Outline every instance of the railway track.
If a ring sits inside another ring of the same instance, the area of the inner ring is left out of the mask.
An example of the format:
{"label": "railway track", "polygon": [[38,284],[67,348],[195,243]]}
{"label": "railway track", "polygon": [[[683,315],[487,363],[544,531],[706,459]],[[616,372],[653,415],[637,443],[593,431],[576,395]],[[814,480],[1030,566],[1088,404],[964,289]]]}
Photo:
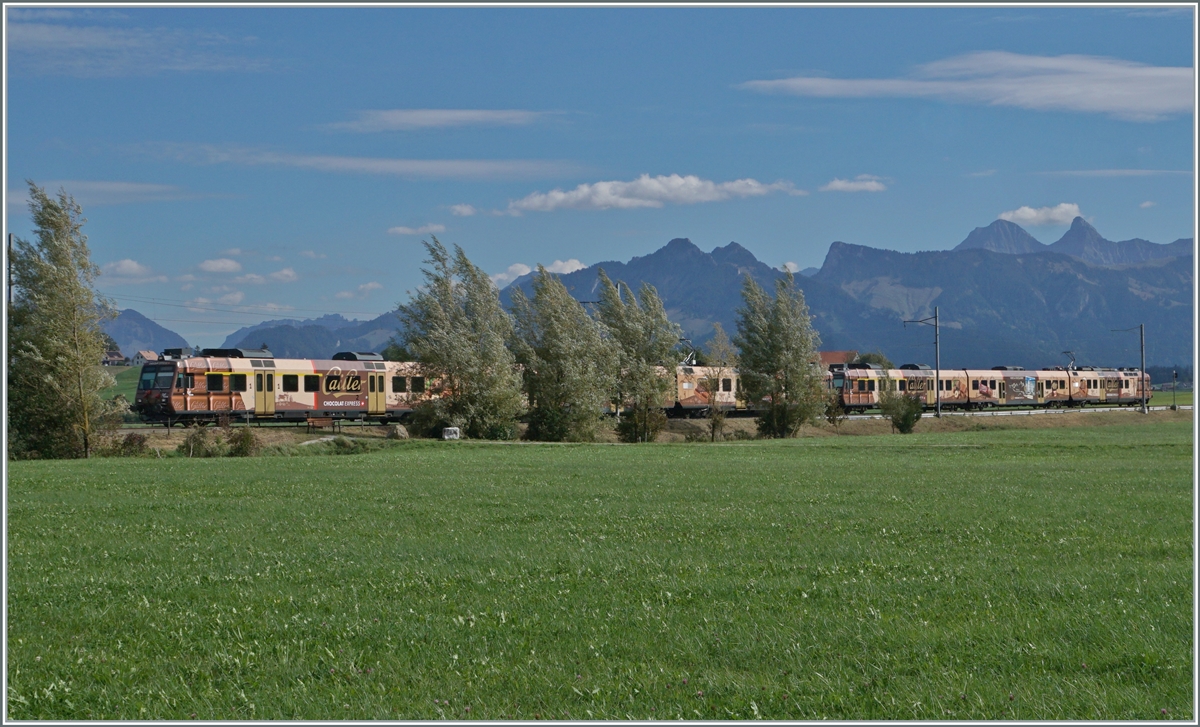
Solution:
{"label": "railway track", "polygon": [[[1095,413],[1124,412],[1141,413],[1140,407],[1129,407],[1098,406],[1088,407],[1050,409],[1018,409],[988,410],[968,412],[960,411],[942,411],[942,417],[980,417],[1045,415],[1083,413],[1091,414]],[[851,420],[861,420],[882,419],[886,418],[881,414],[854,414],[847,417]],[[1148,411],[1171,411],[1171,406],[1150,406]],[[1193,405],[1179,405],[1177,410],[1193,410]],[[936,414],[932,412],[924,412],[922,418],[936,418]]]}

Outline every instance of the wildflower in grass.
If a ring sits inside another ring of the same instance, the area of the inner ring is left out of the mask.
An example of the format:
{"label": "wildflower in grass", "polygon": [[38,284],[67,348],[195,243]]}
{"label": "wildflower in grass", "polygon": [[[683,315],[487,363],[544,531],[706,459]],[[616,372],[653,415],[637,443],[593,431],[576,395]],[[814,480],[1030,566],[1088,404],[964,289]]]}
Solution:
{"label": "wildflower in grass", "polygon": [[685,685],[689,684],[688,683],[688,681],[686,678],[682,680],[682,684]]}
{"label": "wildflower in grass", "polygon": [[1008,697],[1010,701],[1013,701],[1015,698],[1013,694],[1011,692]]}

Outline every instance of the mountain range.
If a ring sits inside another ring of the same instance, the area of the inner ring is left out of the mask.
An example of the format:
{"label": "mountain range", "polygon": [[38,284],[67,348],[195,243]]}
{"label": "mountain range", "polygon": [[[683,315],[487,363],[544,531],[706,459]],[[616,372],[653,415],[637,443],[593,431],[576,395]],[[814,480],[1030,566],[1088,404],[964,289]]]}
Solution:
{"label": "mountain range", "polygon": [[125,309],[120,311],[115,318],[104,321],[101,326],[103,331],[113,339],[126,357],[133,357],[137,351],[144,350],[159,352],[166,348],[187,347],[187,343],[180,335],[147,318],[136,310]]}
{"label": "mountain range", "polygon": [[[1072,351],[1080,365],[1133,366],[1140,363],[1136,325],[1146,324],[1146,364],[1168,365],[1191,361],[1193,330],[1193,240],[1189,238],[1162,245],[1139,239],[1111,242],[1080,217],[1060,240],[1046,246],[1018,225],[1002,220],[974,230],[953,250],[907,253],[839,242],[832,243],[821,268],[801,270],[794,282],[804,293],[824,350],[880,351],[896,362],[934,363],[933,329],[910,322],[939,313],[942,367],[1017,365],[1033,368],[1068,363],[1063,351]],[[706,253],[686,239],[677,238],[650,254],[625,261],[605,261],[559,277],[578,301],[597,300],[598,270],[635,288],[643,281],[655,286],[669,314],[693,345],[701,346],[710,338],[717,321],[733,336],[744,275],[770,290],[785,273],[762,262],[736,241]],[[303,320],[274,320],[238,330],[226,339],[225,347],[258,347],[265,342],[277,356],[324,358],[339,350],[380,350],[397,331],[399,319],[392,311],[369,321],[348,320],[338,314]],[[532,274],[515,279],[500,295],[507,306],[516,287],[532,295]]]}

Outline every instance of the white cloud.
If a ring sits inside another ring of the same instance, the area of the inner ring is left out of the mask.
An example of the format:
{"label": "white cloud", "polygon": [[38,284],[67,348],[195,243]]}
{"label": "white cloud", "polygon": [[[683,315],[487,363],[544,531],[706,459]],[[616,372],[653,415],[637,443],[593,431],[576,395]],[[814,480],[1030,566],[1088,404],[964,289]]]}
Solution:
{"label": "white cloud", "polygon": [[167,276],[155,274],[150,267],[131,259],[124,259],[101,266],[101,282],[111,284],[128,284],[161,283],[169,282]]}
{"label": "white cloud", "polygon": [[881,178],[876,176],[864,174],[856,177],[853,181],[836,178],[818,189],[820,191],[861,192],[881,192],[886,190],[886,186],[881,182]]}
{"label": "white cloud", "polygon": [[1147,209],[1156,206],[1156,203],[1152,201],[1145,201],[1138,206],[1142,209]]}
{"label": "white cloud", "polygon": [[[163,72],[263,71],[269,67],[267,60],[230,54],[227,49],[254,42],[250,37],[236,40],[215,33],[154,28],[125,28],[108,25],[76,25],[61,23],[9,21],[7,29],[7,42],[10,60],[17,71],[35,75],[64,75],[82,77],[148,76]],[[67,19],[42,16],[44,20]]]}
{"label": "white cloud", "polygon": [[209,310],[206,306],[210,306],[212,304],[212,300],[202,297],[197,297],[185,303],[189,310],[196,312],[205,312]]}
{"label": "white cloud", "polygon": [[298,253],[303,257],[314,259],[325,259],[327,256],[324,254],[318,253],[314,251],[309,250]]}
{"label": "white cloud", "polygon": [[235,305],[241,303],[244,299],[244,293],[240,291],[235,291],[218,298],[217,302],[226,305]]}
{"label": "white cloud", "polygon": [[546,271],[559,274],[567,274],[588,267],[577,259],[572,258],[566,261],[556,260],[549,265],[545,266]]}
{"label": "white cloud", "polygon": [[383,287],[379,282],[370,282],[362,285],[359,285],[355,291],[341,291],[334,296],[339,299],[358,299],[365,298],[373,291]]}
{"label": "white cloud", "polygon": [[417,228],[405,227],[401,226],[391,228],[387,231],[392,234],[403,235],[421,235],[431,233],[440,233],[445,231],[445,225],[430,223]]}
{"label": "white cloud", "polygon": [[269,274],[268,278],[276,282],[295,282],[299,277],[293,268],[290,267],[286,267],[278,271]]}
{"label": "white cloud", "polygon": [[909,78],[873,79],[843,79],[820,77],[797,77],[775,80],[756,80],[741,84],[742,89],[804,96],[857,98],[896,97],[932,98],[956,102],[970,102],[1038,110],[1071,111],[1107,114],[1128,121],[1154,121],[1191,111],[1194,104],[1194,75],[1191,67],[1158,67],[1107,57],[1076,55],[1050,56],[1024,55],[1001,51],[983,51],[953,57],[920,66]]}
{"label": "white cloud", "polygon": [[250,273],[233,279],[235,283],[244,284],[264,284],[267,280],[264,276],[252,273]]}
{"label": "white cloud", "polygon": [[449,209],[454,216],[467,217],[475,215],[477,212],[476,208],[469,204],[456,204],[449,207]]}
{"label": "white cloud", "polygon": [[598,210],[608,209],[659,208],[667,204],[691,204],[765,195],[779,190],[792,194],[807,194],[785,181],[765,184],[749,178],[720,183],[702,179],[693,175],[683,176],[676,174],[651,177],[646,173],[632,181],[604,181],[591,184],[580,184],[573,190],[565,192],[559,189],[546,193],[536,192],[509,204],[509,213],[518,214],[524,211],[550,211],[563,208]]}
{"label": "white cloud", "polygon": [[785,262],[782,266],[784,270],[794,273],[798,272],[801,269],[797,263],[789,261],[790,262]]}
{"label": "white cloud", "polygon": [[577,172],[576,165],[558,161],[515,159],[413,159],[294,154],[233,146],[167,143],[132,144],[129,148],[180,161],[198,164],[233,164],[247,166],[275,165],[310,169],[326,172],[389,175],[412,178],[472,179],[499,179],[555,177]]}
{"label": "white cloud", "polygon": [[198,267],[205,272],[224,273],[233,273],[241,271],[242,267],[237,261],[227,258],[220,258],[203,261]]}
{"label": "white cloud", "polygon": [[358,120],[327,124],[324,128],[334,130],[356,132],[374,132],[470,126],[526,125],[536,121],[547,113],[524,110],[433,109],[397,109],[393,110],[371,110],[359,112]]}
{"label": "white cloud", "polygon": [[514,263],[508,267],[505,272],[490,276],[493,282],[498,286],[504,285],[524,275],[528,274],[533,270],[530,266],[520,263]]}
{"label": "white cloud", "polygon": [[1034,226],[1070,224],[1077,217],[1082,216],[1079,205],[1071,203],[1061,203],[1053,207],[1044,207],[1035,209],[1028,206],[1022,206],[1015,210],[1003,212],[997,218],[1023,225],[1030,225]]}
{"label": "white cloud", "polygon": [[234,247],[222,251],[218,254],[224,255],[233,256],[239,256],[243,254],[243,250],[239,248]]}
{"label": "white cloud", "polygon": [[197,277],[191,274],[186,274],[176,278],[177,281],[184,282],[192,282],[197,280]]}

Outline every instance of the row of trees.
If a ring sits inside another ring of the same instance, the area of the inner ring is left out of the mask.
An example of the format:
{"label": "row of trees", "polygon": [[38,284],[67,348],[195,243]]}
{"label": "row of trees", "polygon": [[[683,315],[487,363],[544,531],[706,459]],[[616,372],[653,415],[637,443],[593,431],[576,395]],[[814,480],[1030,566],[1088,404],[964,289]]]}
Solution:
{"label": "row of trees", "polygon": [[[592,314],[569,293],[559,278],[540,266],[534,278],[532,299],[518,288],[513,294],[511,314],[503,310],[495,284],[456,246],[452,254],[435,237],[425,244],[428,255],[422,288],[398,310],[405,327],[403,349],[442,376],[442,395],[424,405],[417,415],[418,427],[458,426],[469,437],[504,439],[515,437],[517,418],[527,414],[527,438],[548,441],[585,441],[594,439],[603,424],[603,408],[628,408],[618,419],[618,433],[625,442],[652,441],[665,422],[662,406],[674,383],[670,373],[680,358],[681,328],[670,320],[654,287],[644,283],[637,292],[599,272],[599,299]],[[819,369],[813,364],[819,340],[801,292],[790,274],[778,281],[772,297],[747,275],[742,293],[746,305],[737,312],[737,334],[732,343],[718,325],[706,358],[712,369],[705,386],[714,398],[721,380],[736,366],[742,382],[742,397],[766,404],[758,426],[763,436],[789,437],[824,413],[827,402]],[[713,406],[710,421],[712,439],[720,433],[724,414]]]}

